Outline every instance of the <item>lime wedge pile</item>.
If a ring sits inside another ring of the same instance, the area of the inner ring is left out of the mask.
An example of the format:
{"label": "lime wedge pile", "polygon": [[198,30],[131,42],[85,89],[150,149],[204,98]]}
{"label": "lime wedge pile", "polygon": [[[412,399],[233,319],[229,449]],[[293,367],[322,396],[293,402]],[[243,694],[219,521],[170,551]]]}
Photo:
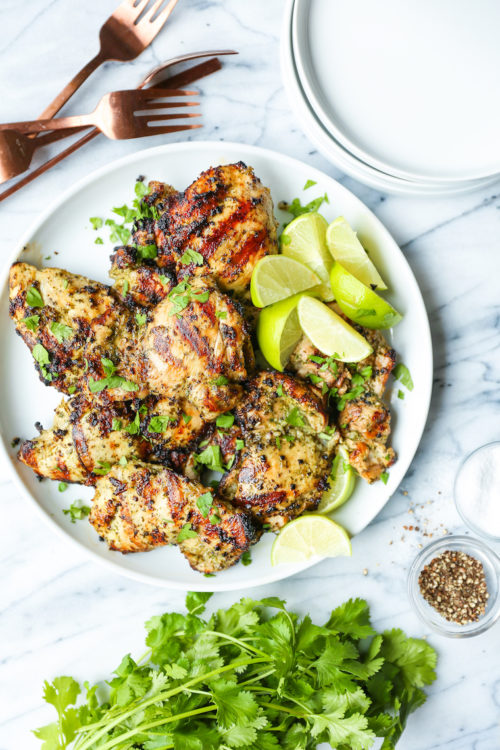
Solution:
{"label": "lime wedge pile", "polygon": [[257,307],[265,307],[284,299],[294,294],[311,288],[320,284],[320,279],[315,273],[298,261],[283,255],[271,255],[263,258],[255,265],[251,281],[251,295],[252,303]]}
{"label": "lime wedge pile", "polygon": [[337,303],[346,316],[355,322],[370,329],[386,329],[394,326],[401,321],[402,317],[389,303],[370,288],[360,281],[337,261],[332,268],[330,277],[332,289]]}
{"label": "lime wedge pile", "polygon": [[350,497],[355,487],[356,475],[355,471],[349,464],[349,459],[347,451],[341,446],[333,462],[329,480],[329,488],[324,492],[317,510],[318,513],[327,514],[344,504]]}
{"label": "lime wedge pile", "polygon": [[326,232],[329,224],[320,214],[314,212],[300,215],[287,225],[281,236],[281,251],[283,256],[294,259],[306,266],[318,276],[321,282],[317,291],[320,298],[326,301],[331,301],[333,296],[329,280],[329,273],[333,265],[333,261],[326,244]]}
{"label": "lime wedge pile", "polygon": [[347,222],[344,217],[338,217],[328,227],[326,234],[327,247],[335,261],[337,261],[360,281],[367,286],[381,290],[386,290],[387,286],[361,244],[356,234]]}

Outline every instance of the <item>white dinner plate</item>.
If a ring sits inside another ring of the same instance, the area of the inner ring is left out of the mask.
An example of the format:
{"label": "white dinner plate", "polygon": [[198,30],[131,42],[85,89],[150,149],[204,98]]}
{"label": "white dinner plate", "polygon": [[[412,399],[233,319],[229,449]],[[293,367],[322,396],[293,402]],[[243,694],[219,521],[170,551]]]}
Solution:
{"label": "white dinner plate", "polygon": [[359,158],[338,142],[322,123],[312,108],[301,85],[296,67],[296,61],[294,52],[292,23],[295,5],[294,0],[288,0],[285,10],[281,40],[281,67],[283,79],[289,102],[302,128],[309,139],[327,159],[347,174],[365,184],[378,190],[397,194],[446,196],[467,193],[498,181],[497,175],[487,179],[442,183],[436,181],[412,180],[402,178],[379,169]]}
{"label": "white dinner plate", "polygon": [[[42,266],[59,266],[107,284],[111,245],[106,238],[104,246],[93,244],[97,234],[88,223],[91,216],[109,217],[112,208],[132,200],[135,180],[139,174],[185,188],[207,167],[241,160],[252,166],[263,184],[270,187],[275,205],[298,196],[305,202],[326,192],[330,201],[320,209],[328,220],[343,214],[357,231],[388,284],[390,302],[405,315],[390,337],[394,346],[412,374],[416,386],[403,402],[396,397],[397,385],[391,398],[393,421],[392,443],[399,457],[390,474],[387,486],[380,482],[370,487],[359,479],[352,499],[334,516],[353,534],[359,533],[381,509],[400,483],[412,460],[420,440],[429,406],[432,380],[432,351],[428,320],[420,291],[407,261],[390,235],[373,213],[351,193],[333,179],[301,162],[275,152],[242,144],[218,142],[194,142],[161,146],[136,153],[114,162],[93,173],[72,187],[47,210],[26,233],[12,254],[11,263],[19,258]],[[51,526],[84,548],[94,557],[119,572],[141,581],[174,588],[219,591],[246,588],[282,579],[313,564],[270,567],[270,550],[274,536],[268,533],[252,550],[252,564],[246,567],[240,564],[209,579],[192,570],[183,556],[173,547],[126,555],[109,551],[86,520],[73,524],[61,511],[77,498],[90,503],[93,489],[74,485],[63,493],[58,492],[58,482],[39,482],[31,471],[16,461],[11,442],[14,437],[29,438],[36,434],[34,421],[49,426],[61,394],[39,382],[29,350],[16,334],[8,316],[7,268],[3,275],[0,301],[3,324],[0,328],[0,427],[2,449],[8,457],[16,483]],[[290,217],[283,212],[275,210],[280,223]],[[303,191],[307,179],[316,181],[315,186]],[[102,229],[98,234],[107,237]]]}
{"label": "white dinner plate", "polygon": [[386,0],[382,4],[364,0],[294,0],[294,53],[298,74],[311,108],[333,137],[354,155],[377,168],[402,178],[442,182],[467,181],[489,177],[500,172],[500,99],[496,94],[498,89],[500,4],[495,0],[438,0]]}

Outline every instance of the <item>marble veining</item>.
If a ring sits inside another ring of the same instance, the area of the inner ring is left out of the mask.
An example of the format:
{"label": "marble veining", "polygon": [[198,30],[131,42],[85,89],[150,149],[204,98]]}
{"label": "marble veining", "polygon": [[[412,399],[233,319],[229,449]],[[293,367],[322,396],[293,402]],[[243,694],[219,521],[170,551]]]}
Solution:
{"label": "marble veining", "polygon": [[[368,598],[377,627],[398,627],[429,638],[440,654],[438,676],[426,705],[410,719],[400,750],[500,750],[500,624],[482,636],[464,641],[447,640],[427,632],[411,610],[406,594],[406,569],[428,534],[464,532],[451,500],[453,478],[463,456],[477,446],[499,437],[500,399],[498,389],[500,365],[500,184],[456,198],[413,198],[383,195],[343,175],[312,147],[292,115],[280,78],[279,47],[283,2],[263,0],[181,0],[165,30],[139,59],[127,64],[110,63],[94,75],[67,107],[68,114],[91,111],[103,92],[132,86],[159,61],[186,51],[232,47],[241,53],[227,61],[224,70],[202,82],[204,127],[191,138],[240,141],[279,150],[326,171],[354,192],[379,216],[402,247],[422,289],[431,323],[435,358],[434,392],[422,444],[399,490],[369,527],[354,540],[354,557],[324,562],[291,579],[251,591],[256,596],[280,593],[295,608],[321,618],[335,604],[353,595]],[[167,609],[182,607],[183,594],[138,584],[104,569],[45,527],[33,509],[18,496],[5,466],[0,466],[0,486],[2,502],[0,684],[0,750],[34,750],[40,746],[28,730],[52,719],[50,710],[41,705],[42,680],[62,673],[92,680],[110,673],[125,652],[141,653],[144,620]],[[1,0],[0,89],[3,122],[35,116],[97,48],[97,30],[118,0],[29,0]],[[162,142],[162,138],[114,143],[100,137],[35,183],[0,206],[2,258],[23,230],[60,192],[93,169],[127,153]],[[235,594],[218,594],[215,607],[230,603]],[[418,525],[418,533],[404,528]]]}

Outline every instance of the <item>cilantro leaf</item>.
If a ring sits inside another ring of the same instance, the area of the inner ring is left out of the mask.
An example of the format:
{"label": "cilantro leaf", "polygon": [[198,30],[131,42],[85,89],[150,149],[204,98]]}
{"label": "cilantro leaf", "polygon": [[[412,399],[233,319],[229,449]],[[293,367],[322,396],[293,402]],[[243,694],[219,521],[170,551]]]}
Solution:
{"label": "cilantro leaf", "polygon": [[180,259],[180,263],[184,265],[188,265],[193,263],[198,266],[203,265],[204,259],[202,254],[190,248],[188,248],[183,254]]}
{"label": "cilantro leaf", "polygon": [[216,445],[207,446],[200,454],[195,454],[195,463],[203,464],[210,470],[222,473],[226,470],[224,469],[222,455],[220,446]]}
{"label": "cilantro leaf", "polygon": [[23,321],[27,328],[33,332],[35,332],[36,331],[39,324],[40,316],[38,315],[33,315],[27,317],[23,319]]}
{"label": "cilantro leaf", "polygon": [[286,422],[291,425],[297,427],[305,427],[305,421],[298,408],[299,407],[294,407],[286,417]]}
{"label": "cilantro leaf", "polygon": [[234,423],[235,418],[233,414],[221,414],[216,419],[216,426],[223,429],[227,429],[231,428]]}
{"label": "cilantro leaf", "polygon": [[28,306],[33,307],[38,307],[43,308],[45,305],[44,301],[40,292],[35,286],[31,286],[27,291],[26,296],[26,302]]}
{"label": "cilantro leaf", "polygon": [[103,224],[103,219],[99,217],[90,217],[89,220],[94,230],[96,231],[101,228],[102,228]]}
{"label": "cilantro leaf", "polygon": [[90,507],[83,505],[78,504],[79,501],[72,503],[68,509],[63,509],[63,514],[70,516],[71,523],[76,523],[77,520],[81,520],[87,517],[90,513]]}
{"label": "cilantro leaf", "polygon": [[161,433],[165,432],[170,422],[175,422],[175,419],[167,415],[158,415],[151,418],[148,427],[148,432],[157,433]]}
{"label": "cilantro leaf", "polygon": [[213,504],[213,496],[211,492],[207,492],[198,497],[196,504],[201,514],[204,518],[208,518],[211,509]]}
{"label": "cilantro leaf", "polygon": [[186,596],[186,607],[189,613],[194,614],[200,614],[204,612],[206,603],[214,594],[210,592],[188,592]]}
{"label": "cilantro leaf", "polygon": [[53,321],[50,326],[50,330],[55,337],[58,343],[62,343],[64,340],[72,338],[74,331],[71,327],[56,321]]}
{"label": "cilantro leaf", "polygon": [[177,543],[180,543],[186,539],[195,538],[198,536],[197,532],[193,530],[190,523],[185,523],[182,527],[177,537]]}
{"label": "cilantro leaf", "polygon": [[394,369],[393,373],[394,377],[398,380],[410,391],[413,391],[414,385],[409,369],[402,363],[398,363]]}

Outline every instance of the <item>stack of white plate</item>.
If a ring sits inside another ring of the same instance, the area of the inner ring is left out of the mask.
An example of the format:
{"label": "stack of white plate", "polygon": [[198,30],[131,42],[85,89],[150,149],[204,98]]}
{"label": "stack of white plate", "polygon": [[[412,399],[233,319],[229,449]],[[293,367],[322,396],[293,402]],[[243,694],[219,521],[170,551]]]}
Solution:
{"label": "stack of white plate", "polygon": [[282,67],[284,82],[291,104],[304,131],[324,156],[349,175],[375,188],[394,193],[446,195],[470,191],[496,181],[500,176],[500,46],[498,39],[500,24],[500,2],[496,0],[391,0],[288,0],[282,38]]}

